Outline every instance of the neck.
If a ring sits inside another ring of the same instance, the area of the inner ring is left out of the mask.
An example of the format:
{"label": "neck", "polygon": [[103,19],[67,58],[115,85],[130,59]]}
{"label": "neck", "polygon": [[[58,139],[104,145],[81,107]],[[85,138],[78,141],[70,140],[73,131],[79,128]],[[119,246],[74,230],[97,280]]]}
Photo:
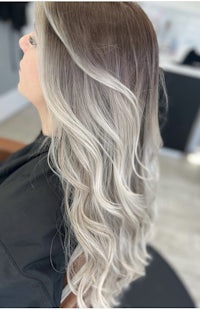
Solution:
{"label": "neck", "polygon": [[44,136],[51,136],[51,122],[49,114],[46,108],[46,107],[43,109],[38,109],[38,113],[41,121],[41,126],[42,132]]}

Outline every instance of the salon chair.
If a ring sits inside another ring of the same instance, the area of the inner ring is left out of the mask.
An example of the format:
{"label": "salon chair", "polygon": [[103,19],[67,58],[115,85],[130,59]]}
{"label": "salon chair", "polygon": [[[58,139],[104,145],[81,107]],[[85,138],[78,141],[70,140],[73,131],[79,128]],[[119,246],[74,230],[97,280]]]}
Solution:
{"label": "salon chair", "polygon": [[[151,263],[147,267],[145,276],[135,281],[130,285],[129,289],[124,292],[121,297],[120,308],[190,308],[195,308],[194,302],[187,291],[185,287],[173,269],[158,252],[152,246],[148,246],[148,251],[152,257]],[[0,138],[0,161],[5,160],[10,155],[24,146],[23,143],[7,139]],[[62,308],[66,307],[70,308],[75,306],[75,298],[72,293],[61,305]]]}
{"label": "salon chair", "polygon": [[19,150],[25,146],[25,144],[21,142],[17,142],[17,141],[4,138],[0,138],[0,161],[2,161],[6,159],[8,157],[13,153]]}

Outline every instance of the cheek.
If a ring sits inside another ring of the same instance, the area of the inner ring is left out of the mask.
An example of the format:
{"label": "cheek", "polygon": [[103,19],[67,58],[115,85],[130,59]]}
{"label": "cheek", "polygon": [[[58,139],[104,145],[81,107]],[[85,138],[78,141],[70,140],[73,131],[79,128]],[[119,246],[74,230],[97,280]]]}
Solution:
{"label": "cheek", "polygon": [[25,60],[21,63],[21,69],[19,75],[19,81],[18,88],[19,92],[35,105],[37,106],[39,104],[44,101],[41,87],[39,79],[39,75],[37,65],[35,59],[32,59],[32,61],[24,61],[27,59],[23,59]]}

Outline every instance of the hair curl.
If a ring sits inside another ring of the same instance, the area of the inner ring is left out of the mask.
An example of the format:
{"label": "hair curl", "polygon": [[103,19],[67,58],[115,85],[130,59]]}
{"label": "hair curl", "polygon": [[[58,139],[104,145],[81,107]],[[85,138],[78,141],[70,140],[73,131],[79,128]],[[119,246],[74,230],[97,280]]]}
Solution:
{"label": "hair curl", "polygon": [[[157,40],[152,24],[140,6],[134,2],[36,2],[35,7],[35,19],[38,32],[38,50],[40,62],[40,77],[45,100],[52,123],[52,136],[49,152],[49,162],[61,179],[65,195],[65,215],[67,235],[66,250],[69,260],[67,267],[68,293],[71,291],[77,295],[77,303],[79,307],[110,307],[118,304],[120,294],[131,282],[145,274],[145,267],[148,263],[149,256],[146,247],[150,234],[155,212],[154,200],[157,177],[157,157],[161,142],[158,120],[159,59]],[[77,244],[75,250],[70,254],[70,244],[74,234]],[[84,258],[78,269],[73,266],[79,257]]]}

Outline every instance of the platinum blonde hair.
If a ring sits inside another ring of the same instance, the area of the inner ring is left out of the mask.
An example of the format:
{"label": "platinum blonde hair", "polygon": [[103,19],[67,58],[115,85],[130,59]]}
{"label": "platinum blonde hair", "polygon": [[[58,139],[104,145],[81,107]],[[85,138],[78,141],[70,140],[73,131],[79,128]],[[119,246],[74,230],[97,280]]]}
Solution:
{"label": "platinum blonde hair", "polygon": [[[119,304],[119,296],[131,282],[144,275],[149,256],[146,247],[149,239],[155,212],[154,200],[157,175],[157,156],[161,143],[158,119],[158,99],[159,77],[157,39],[152,25],[145,13],[136,2],[35,2],[35,18],[38,35],[38,50],[40,62],[40,73],[41,83],[46,103],[52,123],[52,137],[49,152],[49,162],[61,180],[65,195],[66,250],[69,260],[66,269],[69,290],[76,294],[78,307],[111,307]],[[70,254],[70,245],[74,236],[77,243],[75,250]],[[77,261],[81,262],[77,268]]]}

